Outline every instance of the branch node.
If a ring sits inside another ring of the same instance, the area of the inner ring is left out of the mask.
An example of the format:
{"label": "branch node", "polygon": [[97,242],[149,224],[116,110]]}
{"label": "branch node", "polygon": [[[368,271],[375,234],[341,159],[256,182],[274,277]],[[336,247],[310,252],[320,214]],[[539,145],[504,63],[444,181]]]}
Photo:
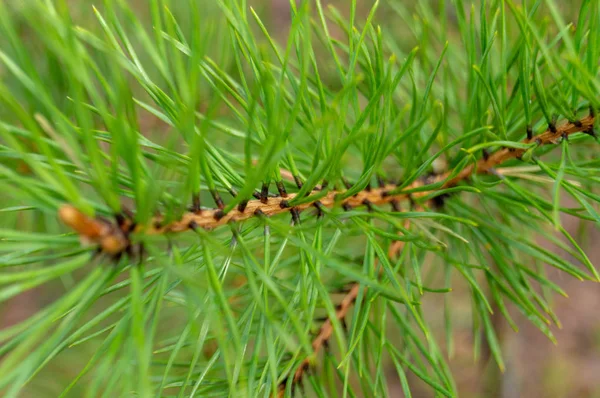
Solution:
{"label": "branch node", "polygon": [[450,197],[450,194],[446,193],[443,194],[435,196],[431,199],[432,201],[433,207],[438,210],[442,209],[445,204],[446,200],[446,199]]}
{"label": "branch node", "polygon": [[348,332],[348,326],[344,316],[340,318],[341,325],[347,335]]}
{"label": "branch node", "polygon": [[324,209],[325,209],[323,205],[320,201],[315,201],[313,205],[317,208],[317,217],[319,218],[323,217],[324,213]]}
{"label": "branch node", "polygon": [[527,140],[531,140],[533,137],[533,130],[531,125],[528,125],[527,128],[526,132],[527,136]]}
{"label": "branch node", "polygon": [[300,223],[300,217],[299,210],[295,207],[294,207],[290,209],[290,212],[292,216],[293,225],[299,225]]}
{"label": "branch node", "polygon": [[557,132],[556,124],[557,122],[558,117],[556,114],[552,116],[552,120],[551,121],[548,125],[549,130],[554,134],[558,133]]}
{"label": "branch node", "polygon": [[588,130],[582,131],[583,133],[591,136],[597,140],[598,140],[598,135],[592,124]]}
{"label": "branch node", "polygon": [[280,196],[284,198],[288,196],[287,192],[283,183],[283,181],[277,181],[276,184],[278,191]]}
{"label": "branch node", "polygon": [[352,184],[344,177],[341,178],[342,182],[347,190],[350,190],[348,189],[352,188]]}
{"label": "branch node", "polygon": [[299,176],[295,175],[294,174],[293,178],[298,188],[301,189],[303,185],[302,181]]}
{"label": "branch node", "polygon": [[222,219],[225,215],[225,213],[222,209],[218,209],[220,210],[215,211],[214,216],[213,216],[216,221],[218,221]]}
{"label": "branch node", "polygon": [[268,203],[269,185],[268,183],[264,182],[263,181],[261,190],[260,199],[261,203],[265,204]]}
{"label": "branch node", "polygon": [[219,209],[223,209],[225,207],[222,199],[220,196],[220,195],[217,190],[211,189],[210,192],[216,204]]}
{"label": "branch node", "polygon": [[121,228],[126,224],[127,220],[123,214],[119,213],[118,213],[114,215],[117,225]]}
{"label": "branch node", "polygon": [[245,210],[247,206],[248,202],[248,200],[245,200],[239,203],[237,208],[240,213],[244,213]]}

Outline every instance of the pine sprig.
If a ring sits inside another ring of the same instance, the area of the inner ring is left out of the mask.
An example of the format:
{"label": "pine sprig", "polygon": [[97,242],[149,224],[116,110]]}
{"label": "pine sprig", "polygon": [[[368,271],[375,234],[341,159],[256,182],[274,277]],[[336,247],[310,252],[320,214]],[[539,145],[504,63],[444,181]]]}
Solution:
{"label": "pine sprig", "polygon": [[[366,189],[355,193],[350,189],[346,191],[329,190],[325,187],[312,191],[304,198],[295,193],[285,192],[285,196],[269,197],[267,184],[263,185],[260,199],[243,201],[245,207],[232,210],[226,213],[222,210],[225,206],[218,195],[211,193],[219,205],[217,209],[201,209],[196,202],[191,207],[193,211],[185,214],[178,220],[164,225],[162,216],[155,217],[148,226],[135,224],[131,216],[128,221],[122,213],[118,213],[115,224],[103,219],[91,219],[71,205],[64,205],[60,210],[60,217],[64,223],[79,233],[83,240],[98,245],[101,252],[118,256],[132,247],[128,237],[133,233],[143,233],[149,235],[169,234],[202,228],[209,230],[231,223],[244,221],[254,217],[268,217],[290,211],[295,219],[299,218],[299,213],[314,206],[321,215],[324,208],[340,207],[347,211],[360,206],[378,206],[391,203],[393,208],[397,208],[401,201],[416,201],[423,197],[433,196],[438,191],[454,187],[474,174],[497,173],[495,169],[506,161],[513,159],[520,159],[525,155],[530,155],[538,147],[550,144],[556,145],[562,140],[568,140],[569,135],[582,132],[597,138],[594,128],[595,122],[595,113],[591,107],[590,115],[578,121],[571,121],[557,127],[553,121],[546,131],[536,136],[527,137],[520,144],[501,142],[483,144],[483,157],[476,164],[468,166],[461,170],[453,170],[440,174],[422,178],[404,187],[405,184],[384,184],[380,187]],[[489,154],[484,150],[486,146],[506,144],[511,146]],[[439,185],[438,189],[425,190],[428,185]],[[480,148],[476,147],[470,149],[471,153]]]}
{"label": "pine sprig", "polygon": [[[462,0],[342,2],[339,10],[318,0],[289,1],[289,30],[276,34],[259,1],[221,0],[213,2],[154,0],[143,3],[104,0],[97,7],[58,0],[41,2],[0,2],[0,190],[0,304],[20,299],[21,293],[46,291],[45,306],[20,323],[0,330],[0,390],[4,395],[105,396],[143,395],[212,396],[278,396],[306,387],[317,396],[391,396],[392,376],[409,397],[415,376],[441,396],[457,396],[460,392],[445,361],[453,351],[455,329],[464,327],[455,298],[468,302],[476,357],[484,351],[504,370],[503,348],[492,312],[520,328],[515,309],[554,342],[551,325],[560,323],[552,307],[554,294],[567,295],[547,272],[550,267],[582,280],[598,280],[598,272],[586,254],[585,233],[573,237],[563,223],[563,215],[579,218],[583,227],[600,223],[595,109],[600,108],[600,3],[563,4],[552,1],[489,1],[467,6]],[[420,304],[431,297],[439,310],[426,313]],[[55,372],[66,361],[71,372]]]}

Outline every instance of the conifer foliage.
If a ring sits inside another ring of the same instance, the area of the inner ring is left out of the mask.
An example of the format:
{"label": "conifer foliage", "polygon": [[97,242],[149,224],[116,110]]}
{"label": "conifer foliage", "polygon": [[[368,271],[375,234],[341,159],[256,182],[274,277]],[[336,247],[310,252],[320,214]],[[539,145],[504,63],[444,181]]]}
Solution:
{"label": "conifer foliage", "polygon": [[[143,2],[104,0],[95,6],[58,0],[17,3],[0,1],[0,185],[4,193],[0,205],[0,301],[15,304],[27,291],[51,297],[23,321],[0,329],[0,391],[10,397],[40,390],[46,377],[68,363],[49,396],[297,396],[391,396],[390,381],[400,385],[406,397],[418,378],[439,397],[459,395],[446,361],[454,347],[453,297],[461,292],[470,299],[473,335],[483,337],[498,368],[504,369],[503,354],[491,315],[497,311],[516,329],[514,314],[521,313],[552,341],[551,324],[559,322],[552,309],[552,296],[566,293],[546,274],[551,267],[591,284],[600,280],[580,237],[572,237],[562,224],[565,216],[578,217],[586,229],[600,224],[597,187],[600,174],[595,114],[600,107],[600,2],[585,0],[566,5],[554,0],[489,0],[468,4],[462,0],[404,1],[347,2],[339,10],[320,0],[289,1],[289,30],[275,34],[265,13],[246,0],[150,0]],[[441,304],[433,315],[424,310],[427,299]]]}

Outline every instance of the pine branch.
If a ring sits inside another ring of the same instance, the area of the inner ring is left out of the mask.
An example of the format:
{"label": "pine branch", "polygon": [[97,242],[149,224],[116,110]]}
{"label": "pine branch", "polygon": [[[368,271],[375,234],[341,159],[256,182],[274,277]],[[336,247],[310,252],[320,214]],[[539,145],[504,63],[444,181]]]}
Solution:
{"label": "pine branch", "polygon": [[[335,392],[336,374],[349,395],[386,396],[392,362],[405,396],[412,395],[408,372],[442,396],[458,396],[460,389],[446,360],[453,355],[456,330],[454,299],[468,289],[474,342],[504,370],[503,351],[494,319],[500,315],[516,330],[519,312],[553,342],[553,294],[567,295],[546,271],[554,268],[582,280],[600,280],[584,246],[585,234],[574,237],[562,216],[575,216],[583,225],[600,222],[596,186],[600,165],[588,135],[597,139],[594,127],[600,72],[600,2],[584,2],[579,6],[559,7],[556,1],[484,4],[464,10],[460,3],[440,5],[390,0],[375,3],[307,0],[290,2],[288,32],[272,32],[260,9],[240,0],[166,3],[160,0],[138,3],[106,1],[98,8],[65,7],[63,2],[27,2],[26,8],[0,1],[0,64],[8,78],[0,86],[0,182],[4,195],[0,233],[0,302],[23,299],[17,296],[42,287],[52,298],[24,321],[0,330],[0,392],[35,395],[63,351],[87,344],[70,366],[77,375],[54,383],[51,395],[98,395],[157,394],[254,396],[268,390],[276,398],[309,386],[316,395]],[[418,305],[427,293],[442,293],[443,308],[425,317]],[[347,349],[363,348],[342,372],[327,348]],[[444,317],[445,349],[440,349],[429,317]],[[89,265],[93,248],[114,266]],[[77,233],[56,235],[58,219]],[[342,175],[359,175],[361,182],[348,182]],[[382,179],[383,175],[403,175],[404,181]],[[581,104],[590,104],[590,116],[583,117]],[[401,32],[390,21],[403,23]]]}
{"label": "pine branch", "polygon": [[[99,245],[102,251],[118,257],[125,251],[131,252],[131,246],[128,237],[131,232],[142,232],[153,235],[180,232],[198,228],[211,229],[233,222],[238,222],[258,216],[272,216],[290,211],[296,214],[313,206],[330,208],[340,206],[347,210],[356,207],[389,204],[404,200],[413,200],[435,193],[436,189],[411,193],[404,192],[430,184],[443,182],[438,190],[455,186],[461,182],[467,180],[475,173],[479,174],[494,173],[496,167],[511,159],[521,158],[528,149],[503,148],[492,154],[486,154],[476,163],[465,168],[454,177],[452,170],[426,179],[419,179],[398,193],[393,193],[397,186],[392,184],[387,184],[381,187],[366,189],[343,200],[336,199],[345,192],[330,191],[318,200],[310,201],[293,206],[289,205],[298,195],[290,192],[286,197],[266,198],[249,201],[243,209],[236,209],[224,215],[222,209],[198,210],[184,214],[181,219],[166,225],[162,225],[162,218],[157,216],[149,227],[138,225],[121,217],[113,224],[102,218],[91,219],[71,206],[64,206],[60,211],[61,219],[79,233],[83,239]],[[596,137],[594,129],[595,115],[591,108],[589,115],[579,121],[568,122],[560,126],[550,125],[547,130],[536,136],[526,138],[522,143],[539,146],[556,143],[574,133],[583,132]],[[360,283],[353,283],[336,309],[335,316],[337,320],[343,321],[354,304],[360,291]],[[333,333],[333,323],[331,319],[326,319],[312,342],[313,355],[318,354],[328,343]],[[311,356],[307,356],[299,365],[293,373],[292,386],[298,385],[311,365]],[[396,241],[390,247],[388,256],[392,258],[403,249],[404,242]],[[279,384],[277,396],[283,397],[288,382],[287,378]],[[319,195],[321,190],[313,190],[310,195]]]}
{"label": "pine branch", "polygon": [[[452,187],[469,178],[474,172],[481,174],[493,172],[497,166],[511,159],[519,158],[527,151],[523,149],[515,149],[505,148],[490,155],[484,154],[484,158],[463,170],[455,177],[449,180],[448,179],[453,173],[449,171],[436,177],[433,182],[445,181],[442,188]],[[521,142],[526,143],[534,143],[538,146],[548,144],[555,144],[562,139],[566,139],[571,134],[578,132],[585,132],[595,137],[594,127],[595,115],[593,109],[590,109],[590,115],[578,122],[569,122],[559,127],[550,125],[545,132],[534,137],[529,137]],[[335,316],[338,321],[344,320],[357,298],[360,291],[360,283],[353,283],[336,309]],[[331,319],[326,319],[312,343],[313,355],[317,355],[327,345],[333,333],[333,324]],[[311,356],[307,356],[296,369],[291,380],[292,389],[301,382],[304,375],[311,367]],[[405,245],[405,241],[395,241],[390,246],[388,253],[390,259],[398,255]],[[279,384],[277,398],[283,397],[288,383],[287,377]],[[432,192],[416,193],[414,195],[425,196]],[[416,183],[411,185],[410,189],[416,188],[420,184]],[[405,199],[405,197],[392,196],[396,200]],[[417,211],[423,211],[423,208],[418,208]],[[374,265],[377,266],[377,260]]]}
{"label": "pine branch", "polygon": [[[337,199],[343,196],[345,191],[329,191],[323,196],[320,190],[313,190],[308,197],[322,195],[322,197],[293,206],[298,194],[290,193],[285,197],[269,197],[249,201],[243,206],[224,213],[222,209],[198,209],[185,213],[179,220],[163,225],[163,216],[156,216],[149,225],[138,225],[129,217],[119,215],[114,223],[102,218],[92,219],[70,205],[64,205],[58,213],[62,221],[77,232],[85,241],[99,246],[101,252],[117,256],[127,251],[131,251],[131,243],[128,236],[132,233],[144,233],[148,235],[170,234],[201,228],[209,230],[234,222],[239,222],[258,216],[272,216],[287,212],[298,213],[311,207],[332,208],[339,206],[347,210],[362,206],[381,205],[422,198],[442,189],[453,187],[470,178],[474,173],[479,174],[494,173],[495,168],[509,160],[522,157],[529,149],[515,148],[503,148],[492,154],[486,154],[476,163],[466,167],[453,177],[453,171],[415,181],[398,193],[394,191],[399,187],[391,184],[376,188],[368,188],[342,200]],[[546,131],[536,136],[526,138],[521,143],[539,146],[558,143],[562,139],[567,139],[571,134],[582,132],[597,137],[594,130],[595,112],[590,108],[590,114],[579,121],[571,121],[559,126],[551,123]],[[407,193],[417,188],[436,183],[442,183],[438,189]]]}

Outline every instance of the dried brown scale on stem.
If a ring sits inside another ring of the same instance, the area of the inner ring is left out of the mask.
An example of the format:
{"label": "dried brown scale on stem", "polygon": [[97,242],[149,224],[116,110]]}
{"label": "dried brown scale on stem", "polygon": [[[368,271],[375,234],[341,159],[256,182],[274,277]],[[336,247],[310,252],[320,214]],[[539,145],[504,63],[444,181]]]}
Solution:
{"label": "dried brown scale on stem", "polygon": [[[212,229],[233,222],[237,222],[253,218],[258,209],[267,217],[290,211],[288,205],[298,194],[288,192],[286,198],[277,197],[262,197],[258,194],[258,199],[243,202],[236,208],[224,214],[222,208],[202,210],[196,209],[183,215],[179,220],[163,225],[163,218],[158,216],[146,225],[137,225],[134,229],[125,231],[121,228],[107,228],[103,236],[88,235],[83,231],[73,228],[91,243],[98,245],[101,251],[111,253],[128,250],[128,239],[123,240],[121,234],[140,233],[152,235],[190,231],[192,224],[195,228]],[[294,206],[294,212],[300,212],[313,206],[318,200],[323,208],[332,208],[336,206],[349,209],[367,204],[378,206],[389,203],[394,207],[402,200],[413,200],[433,193],[435,190],[407,194],[402,192],[394,194],[389,193],[397,187],[391,183],[380,187],[361,191],[354,195],[341,201],[337,200],[343,191],[330,191],[323,197],[313,201]],[[450,171],[428,179],[427,184],[445,181],[442,188],[452,187],[469,178],[473,173],[484,174],[508,160],[521,157],[526,150],[504,148],[486,156],[475,164],[467,166],[449,181]],[[595,114],[590,111],[590,115],[577,122],[570,122],[549,128],[542,134],[523,140],[522,143],[555,144],[572,133],[583,132],[593,135]],[[406,192],[424,185],[423,180],[417,180],[405,188]],[[113,232],[116,237],[112,241],[106,236]],[[68,205],[64,207],[72,212],[78,210]],[[299,187],[302,184],[298,177],[294,177]],[[61,217],[64,223],[72,227],[68,220]],[[310,195],[319,194],[320,190],[313,190]],[[115,241],[126,242],[115,246]],[[220,198],[216,196],[216,201],[219,205]]]}

